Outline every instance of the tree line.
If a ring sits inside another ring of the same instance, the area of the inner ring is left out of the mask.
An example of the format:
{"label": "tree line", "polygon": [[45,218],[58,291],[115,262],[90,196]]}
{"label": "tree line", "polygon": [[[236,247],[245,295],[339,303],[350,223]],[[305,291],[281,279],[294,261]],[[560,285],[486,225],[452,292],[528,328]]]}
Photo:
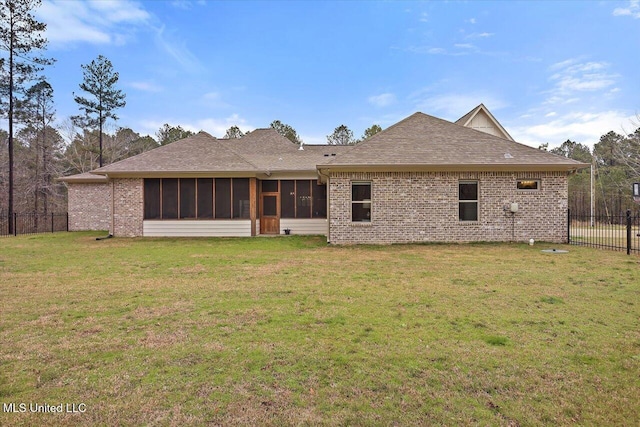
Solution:
{"label": "tree line", "polygon": [[[592,165],[592,167],[583,169],[569,177],[569,207],[572,213],[580,215],[589,215],[591,211],[592,175],[593,169],[593,207],[595,215],[615,216],[624,215],[627,209],[637,212],[638,204],[633,201],[632,186],[634,182],[640,182],[640,126],[634,132],[624,135],[611,131],[601,136],[591,151],[588,146],[569,140],[565,141],[560,146],[548,151],[559,155]],[[544,144],[541,149],[548,150],[548,144]]]}

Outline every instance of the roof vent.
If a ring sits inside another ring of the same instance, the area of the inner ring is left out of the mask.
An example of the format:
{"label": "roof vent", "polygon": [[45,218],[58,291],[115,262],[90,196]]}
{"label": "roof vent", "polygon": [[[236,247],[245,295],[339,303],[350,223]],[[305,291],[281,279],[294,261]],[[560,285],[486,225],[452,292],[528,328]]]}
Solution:
{"label": "roof vent", "polygon": [[329,154],[324,154],[324,157],[329,157]]}
{"label": "roof vent", "polygon": [[507,159],[511,159],[514,157],[509,153],[508,152],[504,154],[504,158]]}
{"label": "roof vent", "polygon": [[335,153],[331,153],[331,156],[336,156],[336,154]]}
{"label": "roof vent", "polygon": [[303,145],[304,144],[301,140],[300,145],[298,149],[299,151],[303,151],[304,150]]}

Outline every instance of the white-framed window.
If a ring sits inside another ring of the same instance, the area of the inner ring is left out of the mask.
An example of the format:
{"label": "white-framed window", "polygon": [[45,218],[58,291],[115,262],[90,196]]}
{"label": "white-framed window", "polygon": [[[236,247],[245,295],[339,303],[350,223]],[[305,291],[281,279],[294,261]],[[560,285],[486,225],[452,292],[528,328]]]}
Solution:
{"label": "white-framed window", "polygon": [[519,179],[516,184],[517,190],[537,191],[540,190],[540,180],[536,179]]}
{"label": "white-framed window", "polygon": [[460,181],[459,184],[459,221],[478,221],[479,206],[478,197],[478,181]]}
{"label": "white-framed window", "polygon": [[352,222],[371,222],[371,198],[372,200],[371,182],[365,181],[354,181],[351,185],[351,189],[352,199],[351,203],[352,211]]}

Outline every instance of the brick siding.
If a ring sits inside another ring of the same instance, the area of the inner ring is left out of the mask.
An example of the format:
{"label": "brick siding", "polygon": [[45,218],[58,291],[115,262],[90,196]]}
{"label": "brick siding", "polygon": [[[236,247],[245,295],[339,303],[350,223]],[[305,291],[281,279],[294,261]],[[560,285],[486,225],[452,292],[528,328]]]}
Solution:
{"label": "brick siding", "polygon": [[[450,172],[336,173],[330,175],[330,231],[328,239],[331,243],[341,244],[366,243],[451,242],[492,241],[527,241],[531,238],[536,240],[561,243],[566,241],[567,217],[567,174],[563,172],[493,172],[459,173]],[[351,181],[370,181],[372,185],[372,207],[370,223],[352,223],[351,218]],[[458,183],[462,180],[478,180],[479,213],[477,222],[459,222]],[[540,179],[540,189],[536,191],[516,190],[517,179]],[[514,214],[504,209],[514,202],[519,204],[519,211]]]}
{"label": "brick siding", "polygon": [[109,183],[68,183],[68,190],[69,231],[102,230],[108,230],[111,224],[110,215],[111,193],[110,191],[111,187]]}
{"label": "brick siding", "polygon": [[143,235],[143,179],[116,179],[112,180],[114,196],[113,199],[113,227],[110,231],[115,237],[137,237]]}

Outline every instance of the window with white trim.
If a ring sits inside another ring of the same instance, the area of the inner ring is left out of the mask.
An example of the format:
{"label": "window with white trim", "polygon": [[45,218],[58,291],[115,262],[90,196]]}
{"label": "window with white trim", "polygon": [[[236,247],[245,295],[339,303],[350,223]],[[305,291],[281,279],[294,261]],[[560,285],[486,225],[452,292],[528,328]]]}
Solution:
{"label": "window with white trim", "polygon": [[371,182],[352,182],[352,222],[371,222]]}
{"label": "window with white trim", "polygon": [[459,181],[459,221],[478,221],[478,181]]}

